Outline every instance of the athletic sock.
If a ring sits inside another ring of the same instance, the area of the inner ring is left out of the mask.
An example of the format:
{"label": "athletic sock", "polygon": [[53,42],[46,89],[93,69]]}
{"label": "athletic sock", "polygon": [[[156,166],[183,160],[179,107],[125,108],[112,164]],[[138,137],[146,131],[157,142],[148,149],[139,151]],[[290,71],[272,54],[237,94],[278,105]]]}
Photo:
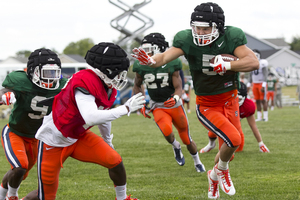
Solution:
{"label": "athletic sock", "polygon": [[14,188],[9,185],[9,182],[8,185],[8,194],[7,192],[8,197],[15,196],[19,197],[18,196],[18,190],[20,186],[18,188]]}
{"label": "athletic sock", "polygon": [[175,138],[172,144],[173,147],[177,149],[181,148],[180,144]]}
{"label": "athletic sock", "polygon": [[257,119],[260,119],[258,120],[262,119],[262,112],[261,111],[257,111]]}
{"label": "athletic sock", "polygon": [[194,161],[194,165],[196,166],[198,164],[202,164],[202,161],[201,163],[199,156],[197,151],[196,154],[193,155],[192,153],[191,155]]}
{"label": "athletic sock", "polygon": [[265,120],[268,121],[268,111],[264,111],[263,113],[264,117]]}
{"label": "athletic sock", "polygon": [[6,196],[8,189],[4,188],[2,183],[1,182],[0,191],[0,199],[3,200],[7,197]]}
{"label": "athletic sock", "polygon": [[126,184],[122,186],[115,186],[115,188],[116,196],[117,200],[122,200],[126,199],[127,195],[126,194]]}
{"label": "athletic sock", "polygon": [[222,161],[219,157],[218,168],[218,169],[223,170],[227,170],[228,168],[228,162],[226,162]]}
{"label": "athletic sock", "polygon": [[212,180],[217,181],[218,179],[217,175],[214,170],[215,169],[211,170],[210,177]]}

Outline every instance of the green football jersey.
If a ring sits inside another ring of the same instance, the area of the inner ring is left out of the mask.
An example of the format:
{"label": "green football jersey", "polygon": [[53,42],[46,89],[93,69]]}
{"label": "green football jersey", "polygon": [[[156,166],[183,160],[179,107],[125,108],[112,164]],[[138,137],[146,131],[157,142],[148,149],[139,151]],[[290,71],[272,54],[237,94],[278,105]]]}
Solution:
{"label": "green football jersey", "polygon": [[138,60],[135,61],[133,67],[133,72],[135,72],[142,76],[147,88],[148,92],[149,95],[152,100],[158,102],[163,102],[167,100],[175,91],[172,81],[172,75],[174,72],[182,69],[182,64],[181,60],[178,58],[174,60],[163,66],[155,68],[152,68],[148,66],[141,65]]}
{"label": "green football jersey", "polygon": [[276,76],[275,78],[271,77],[269,78],[268,76],[267,83],[267,90],[270,91],[275,91],[275,85],[277,81]]}
{"label": "green football jersey", "polygon": [[5,79],[2,84],[3,87],[14,90],[16,97],[16,102],[13,106],[10,116],[9,121],[10,130],[16,134],[20,136],[24,136],[30,138],[34,138],[38,128],[42,125],[43,117],[51,112],[52,106],[47,106],[37,105],[38,102],[47,98],[54,96],[59,93],[64,86],[68,79],[64,78],[60,79],[60,83],[59,88],[55,90],[51,90],[43,89],[35,85],[27,76],[26,71],[14,71],[7,75]]}
{"label": "green football jersey", "polygon": [[222,76],[213,71],[213,67],[210,67],[209,60],[215,56],[221,54],[229,54],[233,55],[234,50],[239,46],[246,44],[247,42],[244,32],[240,29],[235,27],[229,26],[225,26],[225,34],[219,36],[218,39],[211,44],[206,46],[199,46],[195,45],[193,41],[192,30],[190,29],[184,30],[177,33],[174,38],[173,42],[173,46],[182,49],[185,57],[189,64],[190,71],[192,76],[193,84],[196,95],[212,95],[219,94],[233,90],[238,88],[239,84],[239,73],[229,72],[229,71]]}

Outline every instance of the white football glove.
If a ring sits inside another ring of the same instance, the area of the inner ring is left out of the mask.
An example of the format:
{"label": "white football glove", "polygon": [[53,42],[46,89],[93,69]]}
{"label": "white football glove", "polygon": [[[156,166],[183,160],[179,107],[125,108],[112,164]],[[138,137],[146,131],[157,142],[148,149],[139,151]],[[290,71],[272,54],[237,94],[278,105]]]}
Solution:
{"label": "white football glove", "polygon": [[130,114],[130,113],[138,110],[144,107],[145,102],[146,103],[145,99],[145,95],[144,97],[141,92],[133,96],[128,100],[127,101],[124,105],[129,108],[128,117]]}
{"label": "white football glove", "polygon": [[225,62],[220,54],[215,57],[214,64],[210,63],[210,66],[213,67],[213,70],[220,75],[224,75],[225,72],[226,74],[226,71],[231,69],[231,65],[230,62]]}
{"label": "white football glove", "polygon": [[146,53],[143,48],[139,47],[140,48],[135,48],[132,50],[134,54],[131,54],[132,57],[138,60],[141,65],[146,65],[150,66],[156,63],[155,60]]}
{"label": "white football glove", "polygon": [[6,92],[6,93],[2,95],[2,100],[3,104],[8,105],[13,104],[17,101],[16,100],[15,96],[13,92]]}

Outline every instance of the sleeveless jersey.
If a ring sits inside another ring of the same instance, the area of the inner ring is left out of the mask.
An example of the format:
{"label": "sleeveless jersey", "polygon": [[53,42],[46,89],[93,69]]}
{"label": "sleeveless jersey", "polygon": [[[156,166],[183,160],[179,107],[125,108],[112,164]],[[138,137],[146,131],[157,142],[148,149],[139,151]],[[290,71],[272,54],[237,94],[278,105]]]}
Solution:
{"label": "sleeveless jersey", "polygon": [[135,61],[133,67],[133,72],[135,72],[142,76],[145,83],[147,87],[148,93],[150,97],[153,101],[159,102],[163,102],[167,100],[175,91],[172,81],[172,75],[174,72],[182,69],[182,64],[181,60],[178,58],[163,66],[155,68],[151,68],[151,67],[139,64],[138,60]]}
{"label": "sleeveless jersey", "polygon": [[65,88],[63,88],[59,94],[55,96],[53,104],[53,112],[52,110],[53,121],[58,130],[62,133],[64,137],[69,137],[77,139],[84,135],[85,131],[91,128],[93,126],[87,126],[84,120],[80,114],[76,104],[75,95],[75,89],[79,87],[83,88],[95,97],[95,101],[99,109],[109,109],[113,104],[115,100],[117,95],[117,90],[112,88],[112,92],[109,99],[104,84],[102,81],[92,70],[86,69],[87,70],[82,70],[74,74],[69,80]]}
{"label": "sleeveless jersey", "polygon": [[260,62],[259,69],[255,70],[251,72],[252,80],[253,83],[260,83],[265,82],[267,81],[265,76],[263,72],[263,70],[267,70],[268,62],[268,61],[264,59],[260,59],[259,64]]}
{"label": "sleeveless jersey", "polygon": [[22,71],[14,71],[7,75],[2,85],[3,87],[14,90],[16,97],[16,102],[13,106],[10,116],[9,120],[9,124],[11,131],[18,135],[30,138],[34,138],[38,128],[42,125],[43,117],[51,112],[52,107],[48,106],[38,105],[38,102],[47,98],[54,96],[60,92],[62,87],[64,86],[67,80],[66,78],[60,79],[60,83],[59,87],[55,90],[51,90],[43,89],[35,85],[27,76],[26,72]]}
{"label": "sleeveless jersey", "polygon": [[229,54],[233,55],[234,50],[239,46],[246,44],[247,42],[244,32],[240,29],[235,27],[229,26],[225,26],[225,34],[219,36],[218,39],[209,45],[200,47],[194,44],[193,41],[192,30],[190,29],[184,30],[177,33],[174,38],[173,46],[179,48],[183,50],[185,58],[186,58],[189,64],[190,71],[192,76],[193,84],[196,95],[212,95],[224,93],[238,88],[239,77],[239,73],[231,71],[229,71],[222,76],[213,71],[213,67],[210,67],[209,60],[215,56],[219,54]]}

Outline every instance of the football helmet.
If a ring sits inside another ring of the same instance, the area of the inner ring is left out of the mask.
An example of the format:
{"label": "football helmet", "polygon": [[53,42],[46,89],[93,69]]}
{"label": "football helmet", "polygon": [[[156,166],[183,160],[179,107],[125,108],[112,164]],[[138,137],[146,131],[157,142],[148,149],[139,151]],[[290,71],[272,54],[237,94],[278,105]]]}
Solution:
{"label": "football helmet", "polygon": [[[224,28],[225,18],[224,13],[222,9],[218,4],[209,2],[207,3],[203,3],[195,7],[194,11],[191,16],[191,20],[190,24],[192,29],[193,41],[197,46],[203,46],[208,45],[215,41],[219,36],[220,34],[224,34]],[[203,35],[199,35],[197,32],[197,27],[212,27],[212,29],[211,33]]]}
{"label": "football helmet", "polygon": [[112,43],[108,43],[102,42],[92,47],[87,53],[85,57],[86,62],[90,65],[88,68],[94,71],[109,88],[114,88],[118,90],[123,89],[126,84],[128,80],[126,79],[127,73],[130,63],[127,57],[127,53],[119,46]]}
{"label": "football helmet", "polygon": [[259,50],[255,49],[251,50],[253,51],[255,55],[258,59],[259,61],[260,59],[261,54]]}
{"label": "football helmet", "polygon": [[161,53],[165,51],[169,46],[168,42],[164,40],[166,39],[165,38],[162,34],[158,33],[151,33],[147,35],[142,39],[141,46],[147,54],[152,54],[152,56],[158,53]]}
{"label": "football helmet", "polygon": [[240,86],[238,91],[239,105],[240,107],[244,102],[244,101],[247,96],[247,86],[242,82],[240,82]]}
{"label": "football helmet", "polygon": [[28,59],[27,66],[27,70],[26,72],[29,79],[36,85],[44,89],[53,90],[57,89],[59,86],[59,81],[61,77],[61,62],[56,53],[48,49],[42,48],[38,49],[31,53]]}

